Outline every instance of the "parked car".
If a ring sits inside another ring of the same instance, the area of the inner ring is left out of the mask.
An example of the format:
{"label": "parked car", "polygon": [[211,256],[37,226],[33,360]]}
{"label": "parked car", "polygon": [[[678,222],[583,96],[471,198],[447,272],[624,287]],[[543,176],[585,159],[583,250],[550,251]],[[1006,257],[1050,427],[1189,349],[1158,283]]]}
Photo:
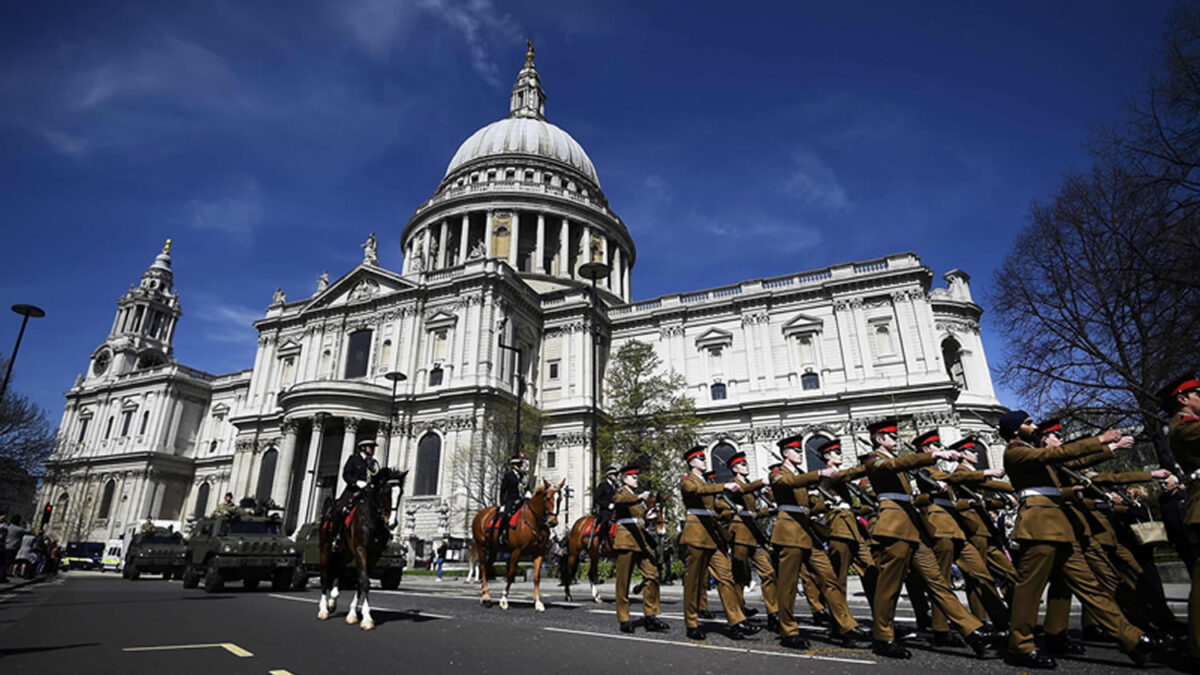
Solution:
{"label": "parked car", "polygon": [[[302,526],[296,533],[296,543],[300,551],[300,563],[297,569],[293,587],[297,589],[306,587],[310,577],[320,577],[319,523],[313,522]],[[370,578],[379,580],[382,589],[393,590],[399,587],[407,561],[407,545],[394,539],[389,542],[377,562],[368,572]],[[344,588],[352,588],[354,581],[350,574],[351,578],[339,579],[339,585]]]}
{"label": "parked car", "polygon": [[277,514],[266,515],[263,511],[239,511],[214,515],[197,521],[186,547],[185,566],[182,577],[184,588],[196,588],[203,581],[205,591],[211,593],[219,592],[228,581],[242,581],[246,590],[253,590],[264,580],[270,581],[272,590],[287,590],[292,582],[299,561],[295,543],[282,533],[282,522]]}
{"label": "parked car", "polygon": [[104,542],[84,542],[76,541],[67,543],[61,563],[62,568],[68,570],[80,569],[87,570],[96,570],[100,569],[105,547]]}
{"label": "parked car", "polygon": [[148,531],[140,532],[134,536],[124,557],[123,577],[130,580],[138,580],[142,574],[162,574],[164,579],[182,579],[186,560],[186,545],[182,534],[171,529],[153,528]]}

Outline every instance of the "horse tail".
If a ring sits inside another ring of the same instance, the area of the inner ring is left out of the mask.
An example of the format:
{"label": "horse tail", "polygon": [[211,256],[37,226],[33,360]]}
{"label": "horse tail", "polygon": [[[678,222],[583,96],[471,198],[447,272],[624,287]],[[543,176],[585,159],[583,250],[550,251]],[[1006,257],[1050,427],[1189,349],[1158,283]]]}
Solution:
{"label": "horse tail", "polygon": [[580,555],[584,544],[584,532],[587,520],[591,516],[583,516],[574,523],[568,538],[568,542],[566,560],[562,567],[561,573],[563,586],[568,588],[575,579],[578,569]]}

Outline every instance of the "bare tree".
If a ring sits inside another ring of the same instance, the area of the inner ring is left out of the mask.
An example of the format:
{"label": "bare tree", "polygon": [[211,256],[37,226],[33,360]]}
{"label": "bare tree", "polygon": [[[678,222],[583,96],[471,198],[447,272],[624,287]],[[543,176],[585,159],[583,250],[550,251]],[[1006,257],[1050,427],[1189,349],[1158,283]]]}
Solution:
{"label": "bare tree", "polygon": [[[469,452],[458,452],[452,465],[453,484],[459,486],[466,498],[469,509],[481,509],[498,503],[500,481],[513,455],[516,431],[516,410],[505,407],[491,410],[484,414],[479,432],[474,435],[475,441]],[[523,402],[521,425],[522,446],[532,466],[537,467],[537,458],[541,445],[541,438],[544,416],[540,410]]]}

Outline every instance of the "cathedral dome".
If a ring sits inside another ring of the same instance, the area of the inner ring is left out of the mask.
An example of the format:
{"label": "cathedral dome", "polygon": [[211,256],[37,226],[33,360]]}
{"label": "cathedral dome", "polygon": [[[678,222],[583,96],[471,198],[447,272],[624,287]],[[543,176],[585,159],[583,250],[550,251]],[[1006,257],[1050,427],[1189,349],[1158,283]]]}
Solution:
{"label": "cathedral dome", "polygon": [[519,117],[513,116],[490,124],[477,131],[460,146],[450,162],[446,172],[447,177],[460,168],[476,160],[494,156],[516,154],[530,155],[562,163],[574,169],[599,186],[598,178],[593,164],[580,144],[562,129],[538,117]]}

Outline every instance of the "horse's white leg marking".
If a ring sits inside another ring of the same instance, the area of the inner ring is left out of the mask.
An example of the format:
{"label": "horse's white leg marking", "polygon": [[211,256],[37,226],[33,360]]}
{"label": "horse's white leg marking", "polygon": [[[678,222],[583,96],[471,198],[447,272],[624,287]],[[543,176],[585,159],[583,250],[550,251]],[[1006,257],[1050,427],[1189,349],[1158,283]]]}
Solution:
{"label": "horse's white leg marking", "polygon": [[361,630],[372,630],[375,626],[373,619],[370,614],[370,610],[368,601],[364,596],[362,603],[362,620],[360,626]]}
{"label": "horse's white leg marking", "polygon": [[500,607],[505,610],[509,609],[508,592],[507,587],[502,593],[502,597],[500,601]]}
{"label": "horse's white leg marking", "polygon": [[356,591],[355,595],[350,602],[349,612],[346,618],[346,623],[350,625],[358,624],[359,618],[357,614],[357,606],[360,601],[359,599],[359,595]]}
{"label": "horse's white leg marking", "polygon": [[329,612],[326,605],[327,601],[326,596],[323,592],[318,603],[318,611],[317,618],[320,620],[325,620],[329,618]]}
{"label": "horse's white leg marking", "polygon": [[603,601],[601,601],[600,592],[598,586],[594,583],[590,583],[590,587],[594,602],[599,603]]}

